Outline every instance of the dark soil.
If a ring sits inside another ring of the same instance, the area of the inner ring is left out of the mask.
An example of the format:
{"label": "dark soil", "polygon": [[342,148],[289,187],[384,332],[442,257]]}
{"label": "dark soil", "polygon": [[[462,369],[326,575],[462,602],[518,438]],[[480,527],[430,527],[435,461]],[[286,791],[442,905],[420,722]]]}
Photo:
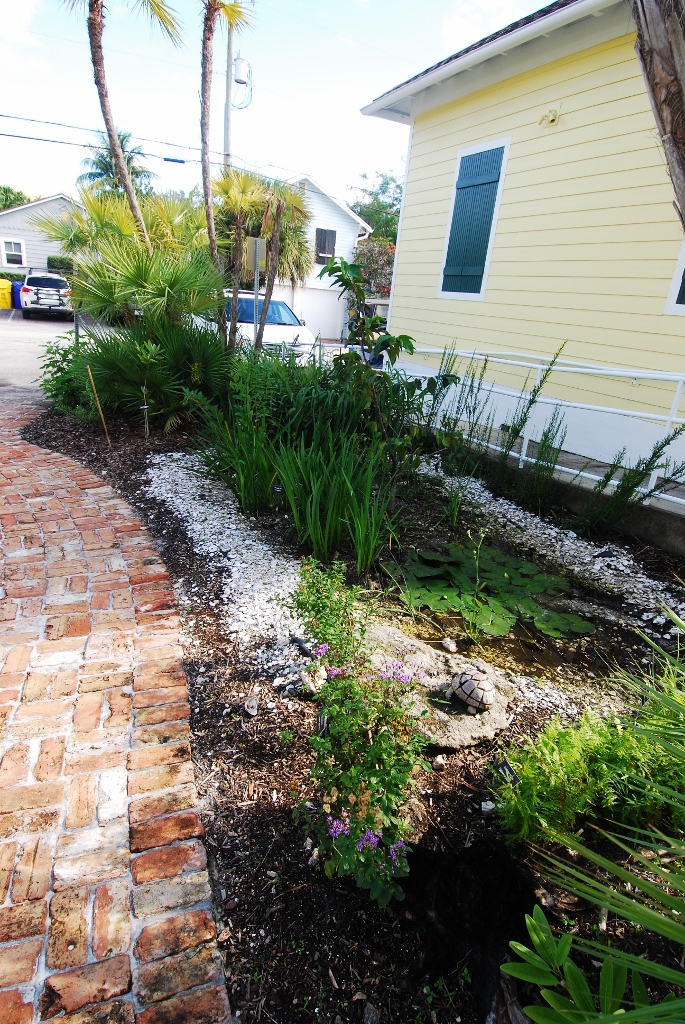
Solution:
{"label": "dark soil", "polygon": [[[192,434],[181,431],[166,437],[153,430],[146,445],[141,426],[117,419],[108,422],[113,447],[110,453],[99,426],[45,412],[21,431],[26,440],[71,456],[101,475],[137,509],[156,541],[178,595],[188,599],[182,607],[196,777],[204,811],[211,874],[232,1009],[245,1021],[269,1020],[282,1024],[311,1021],[417,1022],[479,1024],[486,1019],[498,990],[499,969],[510,939],[526,940],[524,916],[541,897],[552,917],[572,916],[580,933],[594,935],[598,912],[546,886],[527,863],[514,857],[498,836],[494,818],[482,814],[481,803],[489,797],[493,743],[447,756],[444,770],[421,774],[411,806],[417,831],[403,901],[381,911],[349,880],[330,880],[308,862],[312,854],[301,826],[293,822],[293,807],[312,796],[309,739],[316,725],[316,705],[297,699],[274,697],[269,676],[253,657],[261,647],[258,639],[247,652],[227,631],[220,612],[223,578],[211,563],[195,554],[182,527],[167,508],[141,492],[148,454],[192,449]],[[528,675],[560,666],[565,682],[585,687],[612,662],[645,654],[631,637],[608,630],[572,647],[519,631],[503,646],[500,640],[477,654]],[[433,500],[407,499],[417,540],[423,543],[438,531],[439,510]],[[283,519],[264,515],[255,528],[275,546],[292,548],[292,538],[282,535]],[[538,730],[545,720],[529,713],[498,738],[504,746]],[[634,941],[628,929],[609,921],[609,931],[643,952],[643,938]],[[243,712],[246,698],[254,693],[260,697],[260,711],[253,719]],[[667,561],[649,551],[651,573],[672,571]],[[427,638],[440,633],[440,623],[422,623],[418,629]],[[499,992],[498,1019],[503,1021],[504,993]],[[369,590],[387,585],[381,578],[370,581]],[[470,640],[459,637],[460,648],[469,649]]]}

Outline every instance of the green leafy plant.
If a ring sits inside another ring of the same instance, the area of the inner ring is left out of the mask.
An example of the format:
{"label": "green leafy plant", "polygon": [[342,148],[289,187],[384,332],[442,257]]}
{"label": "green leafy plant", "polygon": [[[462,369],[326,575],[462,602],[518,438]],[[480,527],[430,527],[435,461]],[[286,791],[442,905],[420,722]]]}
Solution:
{"label": "green leafy plant", "polygon": [[326,659],[328,663],[337,666],[353,663],[364,656],[364,644],[365,628],[363,620],[356,607],[356,591],[347,587],[345,583],[345,565],[336,561],[327,569],[321,568],[313,557],[303,560],[300,572],[300,579],[291,599],[289,606],[303,624],[310,639],[319,645],[327,645]]}
{"label": "green leafy plant", "polygon": [[[483,545],[482,537],[468,547],[449,545],[444,552],[412,551],[401,570],[404,581],[403,600],[412,607],[427,607],[438,613],[459,613],[470,631],[495,636],[506,636],[518,618],[530,623],[548,636],[563,637],[569,632],[588,633],[595,631],[593,625],[573,614],[551,610],[538,604],[534,596],[557,597],[569,588],[565,579],[542,572],[534,564]],[[397,566],[391,566],[392,572],[397,575]]]}
{"label": "green leafy plant", "polygon": [[[685,424],[681,424],[654,445],[649,455],[639,458],[634,465],[624,466],[626,448],[618,452],[602,478],[596,483],[577,520],[577,529],[589,535],[599,532],[610,532],[619,527],[636,507],[642,505],[655,495],[667,492],[680,484],[685,478],[685,461],[673,465],[664,455],[671,444],[685,433]],[[663,473],[654,484],[650,483],[651,475]]]}
{"label": "green leafy plant", "polygon": [[41,360],[40,386],[46,396],[53,404],[56,411],[89,421],[94,421],[98,416],[91,388],[86,386],[83,370],[82,345],[71,330],[65,338],[47,342]]}
{"label": "green leafy plant", "polygon": [[[666,757],[671,765],[663,780],[636,771],[625,776],[625,785],[632,790],[636,804],[643,809],[642,822],[621,836],[598,830],[605,846],[601,851],[582,844],[577,836],[546,827],[545,838],[574,857],[572,862],[544,849],[539,851],[540,868],[552,882],[635,927],[637,933],[650,933],[682,947],[685,943],[685,843],[682,837],[685,814],[684,774],[685,760],[685,666],[678,646],[674,655],[650,641],[658,657],[659,675],[637,676],[621,673],[621,678],[639,699],[639,706],[626,727],[657,756]],[[685,989],[685,970],[672,967],[670,951],[659,960],[650,959],[631,948],[563,934],[556,943],[540,909],[526,922],[535,950],[513,943],[512,947],[525,963],[504,965],[505,972],[539,985],[547,1007],[526,1007],[530,1019],[541,1024],[559,1024],[563,1021],[612,1020],[620,1013],[622,1020],[640,1022],[662,1021],[675,1024],[685,1019],[685,996],[675,994]],[[579,951],[603,962],[599,990],[599,1006],[581,972],[567,959],[573,942]],[[666,816],[677,829],[677,838],[662,832],[648,805],[657,796],[667,808]],[[662,1002],[651,1006],[643,976],[676,988]],[[668,610],[680,638],[685,629],[685,621]],[[632,998],[624,992],[628,971],[632,977]],[[609,843],[615,847],[616,861],[604,854]]]}
{"label": "green leafy plant", "polygon": [[410,687],[410,679],[402,665],[393,664],[381,672],[350,668],[328,668],[329,678],[318,695],[318,701],[328,723],[325,734],[311,738],[317,756],[311,772],[321,796],[323,813],[315,819],[319,852],[327,875],[353,875],[360,887],[369,890],[371,898],[384,907],[392,897],[400,899],[404,896],[397,880],[408,874],[406,827],[400,812],[412,782],[412,775],[419,765],[426,766],[421,757],[423,741],[407,708],[406,698]]}
{"label": "green leafy plant", "polygon": [[392,491],[379,469],[383,455],[381,445],[375,444],[366,456],[364,463],[358,469],[355,480],[348,480],[350,491],[346,520],[349,536],[357,558],[357,571],[360,575],[368,573],[371,567],[390,537],[395,534],[397,527],[397,516],[389,514],[393,498]]}
{"label": "green leafy plant", "polygon": [[345,526],[345,521],[359,461],[353,437],[336,441],[329,429],[317,443],[307,447],[302,437],[298,446],[281,446],[274,461],[294,523],[300,544],[309,543],[317,560],[327,561],[330,554],[339,548]]}
{"label": "green leafy plant", "polygon": [[201,446],[197,452],[210,472],[223,480],[233,490],[245,513],[251,513],[276,504],[278,495],[274,488],[277,477],[272,447],[267,437],[264,422],[254,422],[246,409],[238,410],[231,423],[227,422],[217,407],[200,394],[188,391],[185,397],[186,403],[202,421]]}
{"label": "green leafy plant", "polygon": [[[592,713],[585,713],[575,725],[565,727],[557,720],[550,722],[535,739],[527,741],[522,749],[508,751],[508,757],[519,779],[516,785],[505,784],[497,791],[501,817],[506,831],[513,837],[528,840],[543,840],[550,829],[556,832],[573,831],[588,820],[611,820],[630,825],[641,825],[648,821],[657,824],[672,820],[673,807],[656,787],[660,784],[670,784],[685,791],[676,774],[677,762],[671,753],[644,737],[628,723],[624,725],[615,718],[602,718]],[[643,794],[634,789],[634,780],[637,775],[650,781]],[[685,819],[675,811],[679,826],[685,824]]]}
{"label": "green leafy plant", "polygon": [[[685,998],[676,999],[670,994],[662,1003],[652,1006],[646,986],[638,970],[632,969],[630,990],[626,990],[628,978],[628,965],[617,961],[610,953],[603,962],[600,974],[598,994],[593,994],[584,973],[569,956],[573,940],[570,934],[564,933],[556,940],[542,909],[535,907],[532,917],[526,914],[526,923],[533,949],[513,940],[509,946],[523,961],[503,964],[500,969],[508,975],[540,987],[542,997],[548,1006],[525,1006],[525,1013],[536,1024],[560,1024],[615,1020],[620,1013],[620,1021],[640,1022],[665,1021],[681,1021],[685,1003]],[[685,982],[685,973],[671,972],[679,975]],[[642,962],[639,958],[633,957],[639,966]]]}

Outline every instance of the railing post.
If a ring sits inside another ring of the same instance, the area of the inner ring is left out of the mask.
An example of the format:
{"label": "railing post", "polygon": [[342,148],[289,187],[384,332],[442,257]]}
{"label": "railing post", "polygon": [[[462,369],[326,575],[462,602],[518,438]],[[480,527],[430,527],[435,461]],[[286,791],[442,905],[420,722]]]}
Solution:
{"label": "railing post", "polygon": [[[662,437],[662,439],[668,436],[672,431],[674,422],[677,416],[685,386],[685,378],[681,378],[677,385],[670,412]],[[658,470],[654,470],[650,476],[646,490],[651,490],[656,484],[658,477]],[[649,504],[650,500],[649,498],[645,504]]]}

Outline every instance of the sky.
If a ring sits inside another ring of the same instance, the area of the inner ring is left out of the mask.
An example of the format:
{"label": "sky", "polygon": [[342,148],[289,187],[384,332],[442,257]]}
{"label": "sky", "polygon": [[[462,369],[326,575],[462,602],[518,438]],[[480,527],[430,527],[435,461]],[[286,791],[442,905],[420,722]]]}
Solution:
{"label": "sky", "polygon": [[[360,108],[396,84],[512,21],[543,6],[542,0],[379,0],[254,0],[252,27],[240,34],[235,45],[253,68],[253,99],[246,109],[233,111],[231,149],[238,163],[277,178],[307,173],[334,195],[351,202],[364,174],[387,172],[403,177],[408,136],[407,126],[361,115]],[[83,3],[71,10],[63,0],[0,0],[0,181],[33,196],[75,192],[75,181],[95,130],[103,127],[90,61]],[[156,188],[188,191],[201,182],[199,155],[201,0],[170,0],[182,25],[182,45],[175,47],[136,10],[135,0],[109,0],[104,40],[106,68],[111,103],[118,127],[131,133],[147,154],[146,165],[157,175]],[[215,69],[212,102],[211,146],[218,173],[222,150],[227,36],[221,30],[215,38]],[[13,135],[32,136],[76,145],[9,137]],[[163,162],[164,155],[187,160],[185,164]]]}

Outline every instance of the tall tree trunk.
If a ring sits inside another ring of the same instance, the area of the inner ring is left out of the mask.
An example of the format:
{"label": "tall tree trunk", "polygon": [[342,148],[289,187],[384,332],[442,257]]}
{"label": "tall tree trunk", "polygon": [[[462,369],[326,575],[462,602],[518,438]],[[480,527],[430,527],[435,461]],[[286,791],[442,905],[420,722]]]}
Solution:
{"label": "tall tree trunk", "polygon": [[638,36],[636,46],[650,100],[662,143],[675,194],[675,206],[685,230],[685,21],[682,0],[633,0],[633,15],[636,23]]}
{"label": "tall tree trunk", "polygon": [[88,0],[88,12],[87,25],[94,76],[102,113],[117,174],[124,188],[135,221],[149,251],[153,251],[135,191],[118,137],[109,99],[106,80],[102,42],[104,23],[104,0]]}
{"label": "tall tree trunk", "polygon": [[271,242],[271,251],[262,310],[255,345],[255,350],[260,351],[262,348],[264,331],[270,303],[274,287],[280,250],[280,239],[282,219],[286,204],[281,200],[277,200]]}
{"label": "tall tree trunk", "polygon": [[[234,352],[236,345],[238,309],[238,299],[243,261],[242,216],[239,212],[236,216],[234,238],[235,249],[234,254],[234,276],[232,294],[230,324],[228,339],[228,353]],[[256,273],[260,272],[257,267]]]}
{"label": "tall tree trunk", "polygon": [[[215,0],[205,0],[205,10],[203,22],[201,80],[201,161],[204,198],[209,248],[212,261],[218,272],[224,274],[218,251],[213,207],[209,143],[211,94],[213,71],[213,39],[219,10]],[[227,340],[225,301],[222,292],[217,309],[219,332],[225,344]]]}

